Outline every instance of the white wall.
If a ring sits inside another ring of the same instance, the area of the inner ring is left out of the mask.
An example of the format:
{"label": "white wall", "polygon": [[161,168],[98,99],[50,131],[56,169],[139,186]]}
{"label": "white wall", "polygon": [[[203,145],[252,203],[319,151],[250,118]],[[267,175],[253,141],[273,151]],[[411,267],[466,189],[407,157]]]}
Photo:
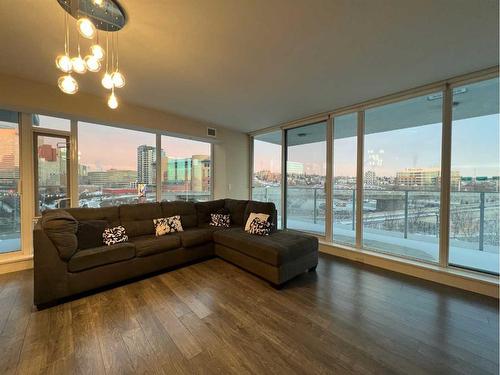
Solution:
{"label": "white wall", "polygon": [[167,132],[171,135],[177,135],[193,139],[207,140],[206,131],[208,126],[217,128],[217,138],[208,140],[214,142],[214,198],[220,198],[228,197],[232,198],[245,199],[249,197],[249,149],[248,137],[245,133],[237,132],[198,120],[166,112],[121,102],[118,110],[112,110],[107,107],[105,98],[80,92],[74,95],[63,94],[56,85],[50,85],[15,77],[0,74],[0,108],[22,112],[38,113],[112,125],[116,125],[141,129],[153,129]]}

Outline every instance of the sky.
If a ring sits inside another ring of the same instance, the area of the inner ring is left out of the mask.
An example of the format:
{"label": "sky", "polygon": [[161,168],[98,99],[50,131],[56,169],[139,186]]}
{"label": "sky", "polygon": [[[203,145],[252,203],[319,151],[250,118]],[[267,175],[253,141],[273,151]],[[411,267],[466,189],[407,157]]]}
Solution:
{"label": "sky", "polygon": [[[372,134],[366,134],[365,139],[365,170],[375,170],[376,174],[382,176],[395,176],[396,172],[409,168],[417,167],[428,168],[439,167],[441,160],[441,124],[432,124],[422,126]],[[462,176],[487,176],[500,175],[499,135],[499,114],[485,116],[454,121],[452,127],[452,170],[458,170]],[[324,174],[325,168],[326,142],[317,142],[310,144],[290,147],[288,151],[288,160],[313,165],[315,172]],[[334,140],[334,162],[336,175],[355,175],[356,165],[356,144],[355,137]],[[275,172],[280,172],[281,146],[255,140],[254,150],[254,163],[256,172],[267,168]],[[368,151],[378,159],[377,163],[368,163],[367,159]]]}

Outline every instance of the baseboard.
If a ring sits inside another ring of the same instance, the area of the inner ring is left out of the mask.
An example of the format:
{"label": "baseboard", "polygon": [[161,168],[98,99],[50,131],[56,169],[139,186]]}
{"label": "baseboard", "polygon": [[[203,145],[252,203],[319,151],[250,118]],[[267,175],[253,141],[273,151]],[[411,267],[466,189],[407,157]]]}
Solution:
{"label": "baseboard", "polygon": [[320,252],[321,252],[377,267],[446,285],[473,292],[499,299],[499,279],[492,276],[484,275],[480,275],[459,270],[442,268],[436,265],[424,264],[371,252],[360,250],[354,250],[322,242],[320,242]]}
{"label": "baseboard", "polygon": [[20,271],[33,268],[33,261],[32,256],[27,256],[25,257],[7,260],[1,263],[0,264],[0,274],[2,274]]}

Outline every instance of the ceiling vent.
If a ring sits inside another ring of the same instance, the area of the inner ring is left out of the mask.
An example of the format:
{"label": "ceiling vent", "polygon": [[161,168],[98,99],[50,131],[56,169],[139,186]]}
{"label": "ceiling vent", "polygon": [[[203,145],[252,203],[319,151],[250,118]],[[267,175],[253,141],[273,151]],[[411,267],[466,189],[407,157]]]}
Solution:
{"label": "ceiling vent", "polygon": [[214,137],[216,137],[216,130],[217,129],[208,127],[207,130],[207,136]]}

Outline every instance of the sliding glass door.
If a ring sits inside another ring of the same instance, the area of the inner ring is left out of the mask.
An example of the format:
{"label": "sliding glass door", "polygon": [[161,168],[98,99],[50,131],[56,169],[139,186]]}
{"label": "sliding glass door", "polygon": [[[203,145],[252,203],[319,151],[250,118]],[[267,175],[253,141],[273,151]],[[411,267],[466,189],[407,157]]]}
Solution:
{"label": "sliding glass door", "polygon": [[9,111],[0,110],[0,254],[17,251],[21,250],[21,229],[20,206],[20,193],[19,136],[18,113]]}
{"label": "sliding glass door", "polygon": [[69,136],[61,136],[35,132],[34,134],[35,170],[35,187],[36,203],[35,212],[37,216],[41,215],[46,209],[65,208],[70,207],[69,182]]}
{"label": "sliding glass door", "polygon": [[358,113],[353,113],[333,118],[333,173],[332,196],[332,215],[333,223],[332,238],[334,242],[350,245],[355,245],[356,235],[355,236],[356,212],[357,162],[357,135]]}
{"label": "sliding glass door", "polygon": [[282,132],[280,131],[271,132],[255,136],[253,140],[253,163],[252,186],[252,199],[265,202],[274,202],[278,213],[278,228],[281,228],[281,181],[282,175],[281,171],[282,145]]}
{"label": "sliding glass door", "polygon": [[497,274],[499,273],[499,252],[500,180],[499,106],[499,80],[497,78],[455,88],[453,92],[453,107],[451,168],[452,173],[450,205],[449,248],[449,264],[457,266]]}
{"label": "sliding glass door", "polygon": [[365,121],[363,195],[363,245],[367,248],[387,253],[433,262],[437,262],[439,258],[439,229],[441,170],[442,98],[442,94],[439,92],[365,110]]}
{"label": "sliding glass door", "polygon": [[287,156],[286,163],[286,228],[309,232],[325,236],[325,224],[326,202],[325,188],[326,176],[326,122],[318,123],[287,130],[286,135]]}

